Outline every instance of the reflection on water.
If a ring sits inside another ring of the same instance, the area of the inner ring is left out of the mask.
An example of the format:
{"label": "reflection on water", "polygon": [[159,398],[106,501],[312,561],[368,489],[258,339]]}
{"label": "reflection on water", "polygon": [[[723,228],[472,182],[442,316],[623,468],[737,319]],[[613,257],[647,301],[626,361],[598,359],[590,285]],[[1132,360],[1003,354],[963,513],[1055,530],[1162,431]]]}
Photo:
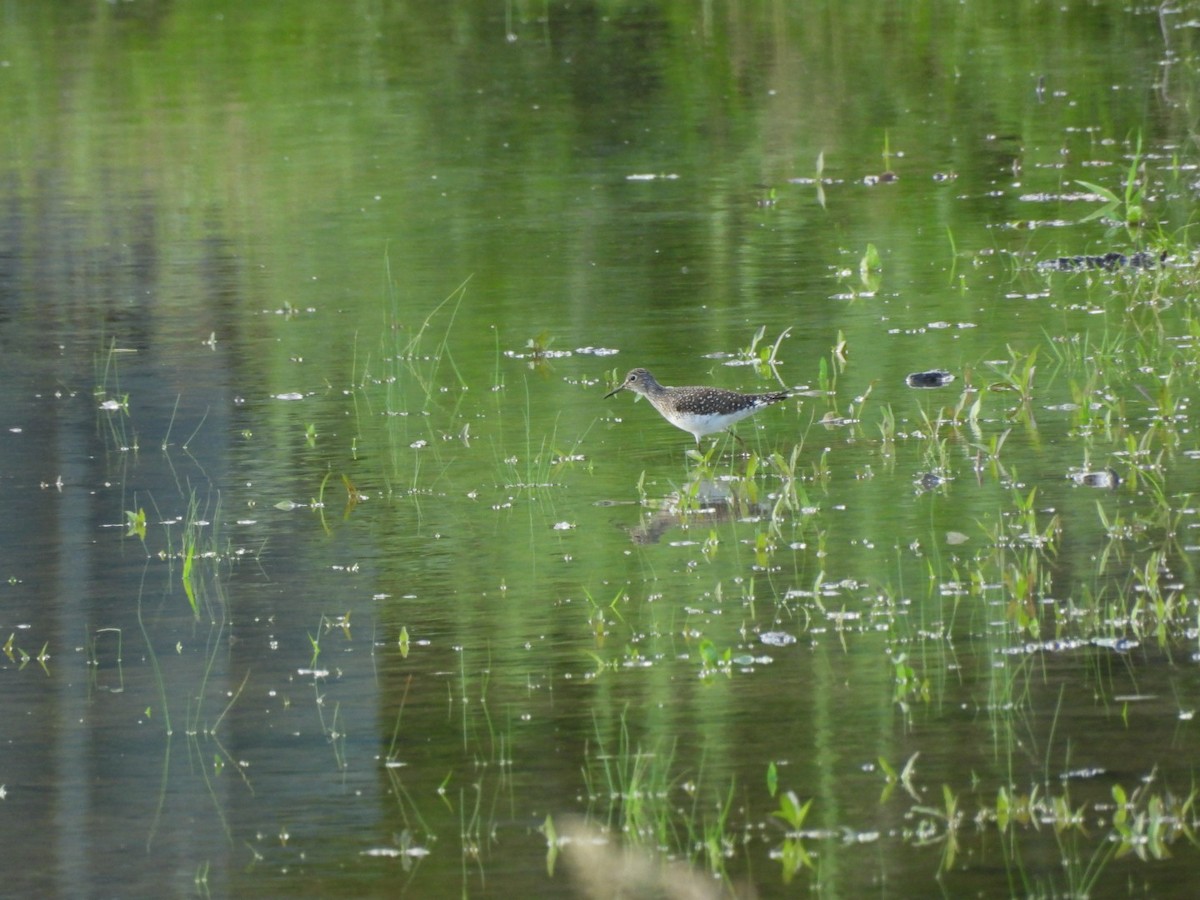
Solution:
{"label": "reflection on water", "polygon": [[[946,12],[851,3],[825,10],[526,7],[430,12],[296,2],[285,10],[129,4],[12,9],[0,42],[0,106],[9,124],[0,188],[0,483],[6,503],[0,595],[0,777],[9,892],[24,895],[586,895],[598,867],[650,885],[662,877],[757,895],[900,893],[1091,895],[1122,880],[1158,897],[1195,880],[1192,797],[1196,593],[1191,413],[1198,360],[1190,252],[1194,11],[1090,3]],[[799,386],[793,400],[699,443],[641,408],[632,416],[601,400],[620,374],[642,363],[669,382],[752,392]]]}

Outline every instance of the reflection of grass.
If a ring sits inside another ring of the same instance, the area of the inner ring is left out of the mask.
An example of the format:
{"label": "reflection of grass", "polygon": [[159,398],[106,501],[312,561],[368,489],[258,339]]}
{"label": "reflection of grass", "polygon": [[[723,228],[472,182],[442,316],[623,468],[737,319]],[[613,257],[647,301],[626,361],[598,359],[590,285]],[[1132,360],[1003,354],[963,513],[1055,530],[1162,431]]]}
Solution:
{"label": "reflection of grass", "polygon": [[[1150,639],[1167,654],[1195,628],[1195,610],[1180,580],[1170,572],[1173,558],[1183,558],[1171,536],[1184,527],[1174,507],[1192,500],[1147,488],[1138,493],[1156,512],[1105,511],[1105,503],[1096,504],[1109,547],[1092,583],[1069,583],[1065,597],[1056,594],[1054,581],[1060,544],[1078,523],[1049,509],[1033,488],[1010,491],[1009,504],[985,530],[989,546],[970,560],[953,561],[946,572],[930,559],[933,579],[970,587],[969,594],[997,613],[984,612],[986,706],[996,760],[1007,779],[990,798],[979,794],[976,826],[993,826],[1000,833],[1004,864],[1018,890],[1023,894],[1086,896],[1098,888],[1111,861],[1129,854],[1148,860],[1164,858],[1178,839],[1193,841],[1190,822],[1195,793],[1182,797],[1144,784],[1132,798],[1114,788],[1115,808],[1100,798],[1081,802],[1052,763],[1051,750],[1062,743],[1060,718],[1066,688],[1061,688],[1047,734],[1039,730],[1039,686],[1048,653],[1100,647],[1109,653]],[[913,826],[904,833],[913,846],[941,845],[940,871],[948,878],[964,857],[967,832],[957,826],[967,814],[961,787],[943,783],[941,805],[915,802],[908,814]],[[1048,829],[1065,864],[1059,877],[1028,869],[1025,859],[1040,852]],[[1099,669],[1093,687],[1103,697],[1112,693],[1113,683],[1104,674],[1118,657],[1097,656],[1091,665]],[[1025,792],[1015,788],[1020,773],[1035,756],[1043,761],[1037,784]],[[896,689],[916,683],[902,657],[896,664]],[[915,655],[928,637],[917,631],[908,637]],[[900,780],[892,768],[883,766],[890,787]],[[1109,824],[1094,834],[1095,822]],[[927,796],[919,786],[913,798]]]}
{"label": "reflection of grass", "polygon": [[[447,363],[453,371],[460,386],[467,386],[449,351],[449,334],[471,278],[468,277],[427,315],[417,330],[400,351],[399,358],[406,362],[408,370],[416,379],[425,396],[426,408],[430,404],[432,396],[436,389],[437,376],[443,362]],[[448,321],[432,353],[425,353],[423,342],[435,318],[448,306]]]}
{"label": "reflection of grass", "polygon": [[47,651],[48,642],[44,644],[36,657],[31,656],[31,654],[15,644],[15,633],[11,633],[9,637],[0,650],[11,662],[17,664],[18,670],[24,669],[28,664],[30,660],[35,658],[44,671],[49,675],[49,671],[46,664],[49,658]]}
{"label": "reflection of grass", "polygon": [[[459,308],[465,295],[469,277],[434,307],[413,331],[399,318],[398,301],[394,293],[390,296],[381,351],[387,363],[389,376],[386,380],[389,385],[387,411],[394,412],[401,410],[405,404],[393,402],[398,398],[392,387],[401,389],[413,382],[423,396],[423,408],[428,408],[437,389],[439,372],[444,362],[449,365],[461,386],[466,385],[449,351],[449,335]],[[444,328],[431,350],[427,345],[435,322],[444,311],[447,317]]]}
{"label": "reflection of grass", "polygon": [[911,808],[910,815],[914,824],[911,834],[912,843],[918,847],[941,843],[942,847],[942,855],[939,868],[943,874],[952,871],[960,849],[958,833],[963,817],[959,804],[959,798],[948,785],[942,784],[942,807],[936,807],[918,804]]}
{"label": "reflection of grass", "polygon": [[325,703],[325,695],[321,690],[321,684],[329,674],[329,669],[317,669],[317,663],[322,652],[321,643],[325,635],[338,630],[347,641],[351,640],[350,613],[341,616],[331,618],[322,614],[318,623],[317,633],[315,637],[310,633],[308,637],[312,651],[307,674],[311,675],[313,682],[314,702],[321,730],[332,748],[338,770],[344,772],[347,767],[345,747],[347,736],[341,723],[340,703],[335,703],[331,712],[328,712]]}
{"label": "reflection of grass", "polygon": [[787,387],[778,372],[780,345],[792,330],[790,326],[782,330],[771,344],[761,344],[766,332],[766,325],[759,327],[748,346],[740,349],[736,355],[738,358],[754,364],[756,373],[761,378],[774,377],[785,388]]}
{"label": "reflection of grass", "polygon": [[[888,784],[880,803],[888,803],[894,783],[903,783],[911,802],[905,815],[906,825],[900,836],[915,848],[940,845],[939,878],[951,878],[971,833],[981,834],[978,847],[969,849],[974,866],[987,865],[988,832],[994,829],[1000,839],[998,845],[1010,880],[1024,896],[1092,896],[1110,862],[1131,854],[1146,862],[1171,857],[1170,847],[1182,839],[1194,844],[1193,813],[1197,793],[1194,789],[1181,798],[1169,790],[1156,789],[1153,774],[1129,796],[1119,784],[1113,786],[1111,803],[1099,795],[1092,802],[1079,802],[1072,797],[1069,779],[1053,779],[1048,772],[1026,792],[1003,784],[992,794],[977,793],[977,807],[972,816],[959,793],[946,783],[942,785],[940,806],[924,802],[930,791],[915,782],[914,755],[901,776],[880,759]],[[1029,871],[1024,860],[1029,851],[1038,856],[1045,832],[1051,833],[1063,862],[1061,876],[1047,875],[1047,870]],[[808,811],[793,799],[772,815],[780,817]],[[782,855],[786,874],[799,868],[795,855]],[[971,817],[975,829],[966,832],[961,826]],[[798,830],[790,827],[789,838]]]}
{"label": "reflection of grass", "polygon": [[[172,780],[172,743],[180,711],[193,773],[199,773],[225,835],[232,834],[214,781],[230,768],[250,787],[244,768],[225,747],[217,734],[223,722],[243,693],[249,675],[224,699],[222,708],[212,711],[207,704],[213,689],[212,680],[226,658],[227,601],[218,569],[230,556],[220,549],[215,525],[208,520],[208,502],[202,505],[195,489],[190,490],[184,515],[173,518],[164,517],[151,496],[150,501],[165,538],[165,548],[147,556],[135,609],[137,622],[144,644],[144,659],[149,663],[158,700],[145,707],[144,718],[160,722],[165,738],[157,807],[149,825],[147,840],[152,845],[158,832]],[[204,644],[203,670],[197,680],[174,673],[185,653],[185,640],[176,640],[174,654],[163,655],[159,649],[162,639],[158,632],[165,609],[147,617],[143,599],[145,579],[155,558],[167,564],[164,576],[167,586],[182,587],[193,623],[209,619],[208,638],[198,637]],[[137,536],[145,548],[152,531],[144,510],[126,511],[127,535]],[[117,634],[117,662],[121,663],[123,636],[119,629],[103,628],[96,632]],[[173,696],[172,685],[187,685],[186,697]],[[197,869],[197,888],[204,886],[208,874]],[[221,514],[219,498],[211,512],[217,521]],[[124,677],[115,690],[124,690]]]}
{"label": "reflection of grass", "polygon": [[1034,397],[1034,388],[1037,366],[1038,346],[1025,354],[1009,345],[1008,349],[1009,359],[1007,365],[996,363],[988,364],[1000,376],[1000,380],[989,384],[988,390],[994,392],[1009,392],[1016,393],[1021,405],[1010,412],[1009,417],[1013,420],[1023,413],[1028,417],[1032,415],[1031,407]]}
{"label": "reflection of grass", "polygon": [[[993,826],[1001,836],[1000,846],[1011,877],[1023,884],[1022,893],[1031,896],[1092,896],[1111,861],[1133,854],[1143,861],[1162,860],[1171,856],[1170,847],[1181,839],[1196,843],[1191,819],[1197,793],[1193,790],[1181,798],[1169,790],[1154,790],[1155,780],[1152,776],[1129,796],[1119,783],[1112,787],[1112,802],[1074,803],[1067,781],[1057,793],[1034,786],[1027,793],[1001,787],[991,802],[983,802],[974,820],[977,827]],[[1037,838],[1044,830],[1051,830],[1063,864],[1061,880],[1029,872],[1024,865],[1024,838]],[[1099,835],[1091,833],[1096,821],[1110,823]]]}
{"label": "reflection of grass", "polygon": [[[185,589],[190,599],[204,597],[203,606],[212,617],[203,672],[195,689],[185,700],[185,731],[190,752],[197,761],[202,760],[201,739],[213,740],[212,775],[219,777],[227,766],[235,770],[249,788],[249,783],[244,770],[219,739],[218,731],[224,718],[238,701],[249,678],[248,671],[237,689],[231,692],[225,705],[210,723],[205,721],[206,699],[213,674],[223,657],[226,601],[219,578],[202,578],[194,546],[191,569],[187,565],[185,552]],[[173,735],[172,700],[168,693],[168,678],[163,669],[165,663],[155,651],[153,640],[143,615],[142,592],[140,588],[136,610],[138,624],[145,642],[145,652],[151,666],[159,697],[159,711],[166,738],[158,802],[147,839],[148,846],[155,839],[168,792]],[[202,762],[193,769],[200,773],[226,836],[233,834],[221,805],[207,765]],[[143,583],[150,564],[148,560],[143,573]],[[198,618],[199,606],[193,606],[193,614]],[[176,654],[181,654],[182,644],[176,644]],[[145,715],[153,715],[149,707]]]}
{"label": "reflection of grass", "polygon": [[[114,660],[117,668],[118,682],[117,686],[104,686],[107,691],[121,694],[124,690],[123,639],[123,633],[121,629],[116,627],[103,627],[97,629],[88,646],[88,663],[93,669],[90,683],[93,688],[99,686],[98,679],[101,658],[99,648],[102,634],[113,634],[116,638],[116,648]],[[11,644],[11,636],[8,643]]]}
{"label": "reflection of grass", "polygon": [[[456,404],[461,404],[467,384],[450,351],[450,333],[465,295],[469,277],[437,304],[415,326],[402,319],[401,300],[386,260],[387,287],[377,361],[368,355],[360,363],[356,344],[354,362],[357,389],[354,394],[355,414],[361,424],[363,413],[386,417],[382,440],[391,463],[390,473],[380,473],[384,482],[399,478],[403,470],[408,491],[416,494],[421,488],[423,458],[427,453],[436,455],[436,445],[430,438],[436,433],[433,421],[427,416],[444,390],[445,369],[449,369],[458,387]],[[420,436],[409,433],[412,420],[420,418]],[[359,435],[352,440],[351,453],[357,458]],[[459,433],[463,442],[470,441],[468,426]]]}
{"label": "reflection of grass", "polygon": [[412,681],[411,674],[405,681],[404,692],[401,697],[384,767],[401,816],[408,832],[417,827],[428,837],[433,833],[424,819],[400,775],[400,770],[407,764],[400,758],[400,751],[403,715]]}
{"label": "reflection of grass", "polygon": [[613,754],[608,752],[596,721],[595,750],[587,754],[584,776],[588,795],[593,804],[608,800],[602,816],[607,825],[637,843],[657,848],[675,846],[671,792],[673,781],[670,771],[674,753],[665,755],[635,747],[631,743],[627,721],[622,714],[617,748]]}
{"label": "reflection of grass", "polygon": [[794,791],[787,791],[780,796],[779,807],[769,815],[785,824],[786,833],[781,845],[774,855],[778,858],[782,866],[782,876],[784,884],[789,884],[802,867],[811,869],[815,868],[813,860],[804,842],[803,825],[813,802],[812,798],[802,804]]}
{"label": "reflection of grass", "polygon": [[737,842],[730,830],[729,820],[735,796],[734,785],[707,804],[703,800],[711,794],[703,779],[703,766],[695,780],[685,780],[683,774],[676,772],[675,745],[667,752],[635,746],[631,738],[627,719],[623,713],[620,722],[617,747],[610,753],[596,721],[595,728],[595,745],[586,749],[583,775],[589,801],[589,817],[605,829],[621,834],[629,845],[694,861],[703,858],[710,872],[724,878],[726,860],[732,856]]}
{"label": "reflection of grass", "polygon": [[103,354],[98,354],[95,363],[96,383],[92,393],[98,408],[103,415],[107,434],[112,448],[120,451],[139,450],[136,433],[131,441],[127,427],[127,420],[129,416],[129,394],[121,391],[117,360],[120,353],[134,352],[117,348],[116,340],[112,339]]}
{"label": "reflection of grass", "polygon": [[1122,857],[1132,853],[1142,860],[1160,860],[1170,857],[1169,846],[1182,836],[1194,844],[1197,840],[1192,828],[1192,813],[1197,795],[1195,788],[1181,799],[1169,791],[1158,793],[1150,791],[1154,781],[1152,776],[1129,796],[1120,785],[1114,785],[1112,792],[1116,808],[1113,818],[1113,829],[1118,839],[1116,855]]}
{"label": "reflection of grass", "polygon": [[[223,614],[219,607],[222,603],[215,602],[209,595],[209,585],[216,585],[216,569],[222,559],[214,524],[209,520],[207,508],[201,509],[194,489],[189,496],[187,511],[183,523],[179,557],[181,561],[180,579],[189,605],[196,620],[200,619],[202,613],[206,614],[211,622],[217,621]],[[215,521],[220,515],[219,499],[213,513]]]}

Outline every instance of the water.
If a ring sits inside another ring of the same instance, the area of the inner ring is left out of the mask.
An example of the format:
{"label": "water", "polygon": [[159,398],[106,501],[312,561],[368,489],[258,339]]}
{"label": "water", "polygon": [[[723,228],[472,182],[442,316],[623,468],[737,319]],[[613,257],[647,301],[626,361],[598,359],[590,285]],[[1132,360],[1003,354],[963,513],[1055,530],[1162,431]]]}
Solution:
{"label": "water", "polygon": [[[575,872],[588,847],[661,854],[696,872],[704,885],[772,896],[969,895],[1186,896],[1198,862],[1187,839],[1197,698],[1193,395],[1196,348],[1187,224],[1193,211],[1194,8],[1131,11],[1114,4],[731,10],[701,6],[401,10],[295,3],[282,12],[208,5],[14,9],[0,38],[0,103],[6,122],[0,250],[0,481],[9,512],[0,526],[3,834],[12,893],[62,895],[572,896],[637,866],[606,858]],[[685,455],[694,441],[626,394],[603,400],[614,379],[642,364],[667,383],[797,391],[797,399],[758,413],[703,461]],[[1157,238],[1174,252],[1168,270],[1041,272],[1036,260],[1137,249]],[[1150,225],[1132,231],[1084,218],[1104,203],[1082,180],[1123,195],[1131,163]],[[905,376],[940,367],[956,375],[947,387],[914,391]],[[801,825],[775,815],[789,790],[810,807]],[[1116,487],[1089,487],[1073,476],[1112,470]]]}

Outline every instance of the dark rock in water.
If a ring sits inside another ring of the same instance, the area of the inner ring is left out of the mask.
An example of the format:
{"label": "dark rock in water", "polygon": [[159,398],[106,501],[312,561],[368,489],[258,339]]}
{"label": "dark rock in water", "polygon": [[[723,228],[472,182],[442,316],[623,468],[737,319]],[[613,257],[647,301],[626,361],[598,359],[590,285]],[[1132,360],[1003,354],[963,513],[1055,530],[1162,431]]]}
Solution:
{"label": "dark rock in water", "polygon": [[956,376],[945,370],[939,369],[922,372],[912,373],[906,376],[906,384],[913,388],[935,388],[943,386],[952,382]]}
{"label": "dark rock in water", "polygon": [[914,482],[919,490],[924,491],[932,491],[937,489],[949,480],[947,477],[935,471],[930,471],[921,474]]}
{"label": "dark rock in water", "polygon": [[1041,261],[1037,264],[1039,269],[1050,271],[1076,271],[1096,269],[1111,271],[1123,268],[1144,269],[1152,269],[1166,262],[1168,255],[1166,251],[1156,254],[1145,251],[1140,251],[1128,256],[1119,252],[1111,251],[1103,255],[1087,255],[1064,257]]}
{"label": "dark rock in water", "polygon": [[1069,477],[1078,484],[1085,486],[1106,489],[1116,489],[1121,483],[1120,475],[1112,468],[1101,470],[1072,473]]}

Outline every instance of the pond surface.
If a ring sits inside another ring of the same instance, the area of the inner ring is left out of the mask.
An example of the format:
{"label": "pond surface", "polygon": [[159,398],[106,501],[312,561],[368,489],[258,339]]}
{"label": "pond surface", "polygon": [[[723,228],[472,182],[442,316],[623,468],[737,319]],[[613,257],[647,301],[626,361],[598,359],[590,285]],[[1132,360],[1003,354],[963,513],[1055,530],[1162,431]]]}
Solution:
{"label": "pond surface", "polygon": [[[0,838],[7,851],[6,890],[24,896],[660,896],[663,883],[693,896],[1191,896],[1200,871],[1195,802],[1200,676],[1197,391],[1200,339],[1194,252],[1199,3],[1157,9],[1102,2],[901,5],[453,4],[420,11],[390,4],[130,3],[14,6],[0,35],[0,106],[6,125],[0,175],[0,486],[8,513],[0,524]],[[666,383],[791,394],[724,433],[695,440],[627,392],[604,396],[639,365]]]}

